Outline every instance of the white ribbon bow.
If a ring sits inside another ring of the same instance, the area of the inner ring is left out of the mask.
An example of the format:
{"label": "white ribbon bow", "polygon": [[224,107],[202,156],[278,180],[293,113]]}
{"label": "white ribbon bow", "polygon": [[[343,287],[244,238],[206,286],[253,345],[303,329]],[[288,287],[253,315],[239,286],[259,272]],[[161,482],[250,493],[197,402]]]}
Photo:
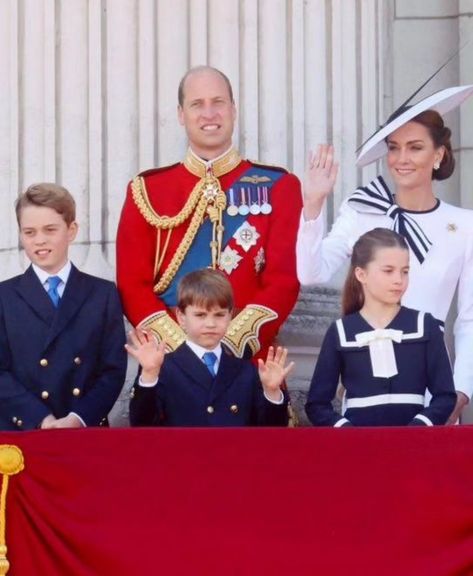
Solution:
{"label": "white ribbon bow", "polygon": [[359,348],[368,344],[369,348],[373,376],[387,378],[394,376],[398,373],[395,355],[394,352],[393,341],[399,343],[402,341],[403,332],[401,330],[387,329],[377,329],[357,334],[355,338]]}

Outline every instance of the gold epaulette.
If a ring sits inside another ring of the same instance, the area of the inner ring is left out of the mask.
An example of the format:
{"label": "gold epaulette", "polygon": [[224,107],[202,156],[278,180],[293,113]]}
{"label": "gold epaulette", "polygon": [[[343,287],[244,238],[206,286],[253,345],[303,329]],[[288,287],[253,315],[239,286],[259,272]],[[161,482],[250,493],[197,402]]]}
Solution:
{"label": "gold epaulette", "polygon": [[148,318],[140,324],[140,328],[145,328],[151,330],[159,342],[164,341],[167,347],[170,351],[173,351],[185,341],[185,334],[181,327],[171,318],[167,312],[161,311]]}
{"label": "gold epaulette", "polygon": [[258,339],[259,331],[262,325],[278,318],[278,314],[268,307],[252,304],[246,307],[234,318],[230,324],[226,334],[222,341],[231,351],[236,357],[243,357],[246,345],[250,346],[253,355],[257,353],[261,347]]}

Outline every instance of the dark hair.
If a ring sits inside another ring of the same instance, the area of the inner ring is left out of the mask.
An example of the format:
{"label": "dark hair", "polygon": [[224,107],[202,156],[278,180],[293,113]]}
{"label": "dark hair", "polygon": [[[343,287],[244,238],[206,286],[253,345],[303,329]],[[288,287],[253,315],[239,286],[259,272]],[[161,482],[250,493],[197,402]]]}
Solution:
{"label": "dark hair", "polygon": [[[432,179],[441,181],[450,177],[454,171],[455,165],[455,159],[453,155],[451,143],[451,130],[445,126],[442,116],[436,110],[425,110],[410,120],[410,122],[414,122],[420,124],[426,128],[433,142],[435,148],[439,148],[443,146],[445,151],[442,160],[438,169],[432,171]],[[410,108],[410,106],[406,106],[392,114],[388,119],[388,123]],[[390,139],[388,135],[386,142]]]}
{"label": "dark hair", "polygon": [[20,225],[21,210],[28,206],[34,206],[51,208],[56,212],[61,215],[68,226],[75,220],[76,214],[76,209],[75,200],[67,189],[55,183],[40,183],[29,186],[18,198],[15,203],[15,209],[18,225]]}
{"label": "dark hair", "polygon": [[215,306],[232,311],[233,307],[233,292],[232,287],[229,281],[223,273],[217,270],[207,268],[194,271],[185,275],[181,280],[179,284],[177,293],[178,307],[181,312],[185,312],[186,307],[190,305],[202,306],[208,310]]}
{"label": "dark hair", "polygon": [[234,102],[233,92],[230,80],[223,72],[216,68],[210,66],[204,65],[200,65],[192,68],[188,70],[181,80],[179,84],[178,91],[178,103],[182,108],[184,101],[184,93],[185,83],[189,76],[196,73],[207,71],[212,71],[218,74],[225,82],[227,86],[231,102]]}
{"label": "dark hair", "polygon": [[360,310],[364,304],[364,294],[362,286],[356,277],[355,272],[356,268],[365,268],[375,258],[375,254],[378,249],[387,248],[399,248],[404,250],[408,250],[408,246],[404,238],[394,231],[384,228],[375,228],[359,237],[353,247],[350,266],[343,289],[342,298],[342,311],[343,315],[351,314]]}

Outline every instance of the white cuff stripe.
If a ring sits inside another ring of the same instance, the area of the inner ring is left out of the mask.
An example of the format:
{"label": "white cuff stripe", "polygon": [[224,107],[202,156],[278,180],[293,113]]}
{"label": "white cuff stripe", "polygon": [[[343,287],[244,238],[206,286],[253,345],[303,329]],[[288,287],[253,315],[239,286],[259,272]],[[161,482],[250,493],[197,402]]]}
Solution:
{"label": "white cuff stripe", "polygon": [[346,418],[342,418],[336,422],[333,427],[337,428],[338,427],[342,427],[344,424],[349,423],[349,419],[348,421]]}
{"label": "white cuff stripe", "polygon": [[360,408],[390,404],[417,404],[424,405],[424,396],[417,394],[382,394],[373,396],[358,398],[346,399],[346,408]]}
{"label": "white cuff stripe", "polygon": [[415,419],[421,420],[423,422],[428,426],[433,426],[433,422],[428,418],[425,416],[421,414],[419,414],[415,416]]}

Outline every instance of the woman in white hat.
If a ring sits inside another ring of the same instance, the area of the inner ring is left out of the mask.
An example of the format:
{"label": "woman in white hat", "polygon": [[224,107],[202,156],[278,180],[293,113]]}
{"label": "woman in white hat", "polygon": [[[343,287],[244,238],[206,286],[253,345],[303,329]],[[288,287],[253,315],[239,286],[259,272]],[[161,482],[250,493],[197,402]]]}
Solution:
{"label": "woman in white hat", "polygon": [[304,193],[304,207],[300,225],[297,246],[297,263],[299,280],[304,286],[327,282],[350,257],[353,245],[362,234],[376,227],[390,228],[403,235],[411,250],[409,287],[403,298],[403,306],[429,312],[443,324],[458,287],[458,313],[454,328],[456,357],[454,374],[457,393],[457,404],[449,422],[455,422],[473,394],[473,211],[456,207],[436,198],[432,180],[444,180],[453,173],[455,164],[450,141],[451,133],[444,123],[441,115],[459,104],[473,93],[473,86],[462,86],[441,91],[411,107],[404,107],[394,113],[385,125],[364,144],[357,160],[358,165],[363,166],[386,154],[386,162],[395,187],[392,194],[381,175],[366,186],[360,188],[343,202],[340,213],[329,234],[324,239],[324,223],[321,214],[326,199],[333,189],[337,172],[332,146],[321,145],[310,158]]}

